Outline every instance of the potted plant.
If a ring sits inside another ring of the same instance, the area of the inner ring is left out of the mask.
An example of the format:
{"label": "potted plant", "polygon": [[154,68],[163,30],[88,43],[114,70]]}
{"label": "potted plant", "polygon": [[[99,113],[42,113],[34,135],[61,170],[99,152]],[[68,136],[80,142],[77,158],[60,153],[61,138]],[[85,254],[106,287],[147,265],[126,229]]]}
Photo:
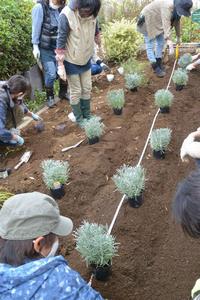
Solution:
{"label": "potted plant", "polygon": [[141,85],[142,81],[142,76],[137,73],[133,73],[131,74],[127,74],[125,77],[125,79],[126,87],[130,90],[134,92],[135,91],[137,91],[138,87]]}
{"label": "potted plant", "polygon": [[173,95],[170,91],[163,89],[161,89],[156,92],[154,97],[155,101],[155,105],[159,107],[161,113],[169,113],[170,107],[172,104],[173,99]]}
{"label": "potted plant", "polygon": [[88,139],[90,145],[94,144],[98,142],[99,142],[99,137],[103,134],[105,125],[99,120],[101,120],[99,117],[95,116],[94,116],[89,119],[90,120],[85,121],[84,125],[85,133]]}
{"label": "potted plant", "polygon": [[107,96],[108,104],[112,107],[114,114],[119,115],[123,114],[122,113],[125,101],[124,93],[123,89],[119,89],[117,90],[112,90],[107,93]]}
{"label": "potted plant", "polygon": [[121,193],[126,195],[128,199],[130,206],[136,208],[140,207],[143,203],[143,193],[145,185],[145,171],[143,167],[139,166],[135,166],[135,167],[123,165],[120,169],[118,169],[116,174],[113,176],[113,180],[117,188]]}
{"label": "potted plant", "polygon": [[174,73],[173,77],[172,78],[172,79],[176,86],[176,90],[178,91],[182,90],[185,85],[187,84],[188,80],[188,76],[186,71],[181,69],[182,68],[178,68]]}
{"label": "potted plant", "polygon": [[115,242],[115,238],[111,235],[107,233],[107,226],[99,225],[95,223],[89,223],[84,221],[82,225],[74,232],[74,236],[76,241],[76,248],[77,250],[85,261],[87,266],[91,265],[92,272],[97,280],[101,280],[103,281],[107,279],[111,273],[112,258],[117,255],[118,245],[119,244]]}
{"label": "potted plant", "polygon": [[184,54],[179,58],[178,63],[179,67],[183,69],[185,69],[187,66],[188,65],[192,63],[192,55],[190,53],[186,53]]}
{"label": "potted plant", "polygon": [[153,151],[153,156],[157,159],[164,159],[165,157],[165,152],[170,141],[171,137],[171,133],[172,131],[168,128],[162,128],[158,129],[154,129],[151,134],[150,141],[150,145]]}
{"label": "potted plant", "polygon": [[43,180],[45,184],[50,190],[53,198],[58,199],[62,198],[63,197],[65,193],[64,189],[64,185],[67,181],[69,177],[69,164],[67,161],[53,160],[49,159],[51,160],[44,160],[41,164],[41,166],[43,170]]}

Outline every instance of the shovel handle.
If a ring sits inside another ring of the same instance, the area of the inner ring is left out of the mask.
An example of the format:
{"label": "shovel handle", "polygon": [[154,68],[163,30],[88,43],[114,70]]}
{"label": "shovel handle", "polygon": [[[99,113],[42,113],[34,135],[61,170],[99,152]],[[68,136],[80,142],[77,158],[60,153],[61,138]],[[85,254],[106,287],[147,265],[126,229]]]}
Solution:
{"label": "shovel handle", "polygon": [[22,165],[24,161],[20,161],[14,168],[16,170]]}

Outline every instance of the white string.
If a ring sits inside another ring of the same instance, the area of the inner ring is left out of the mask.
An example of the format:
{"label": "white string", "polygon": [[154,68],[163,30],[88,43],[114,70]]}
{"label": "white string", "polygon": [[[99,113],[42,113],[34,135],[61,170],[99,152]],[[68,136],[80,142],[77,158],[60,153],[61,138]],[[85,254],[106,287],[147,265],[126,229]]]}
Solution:
{"label": "white string", "polygon": [[[158,115],[160,111],[160,109],[159,108],[155,115],[147,138],[141,155],[137,165],[138,166],[140,165],[145,153],[146,149],[148,145],[151,134],[156,120]],[[110,225],[108,230],[107,235],[111,234],[111,232],[113,228],[118,215],[124,201],[126,197],[126,195],[123,195],[116,210],[113,218]],[[175,68],[176,67],[177,59],[176,59],[174,63],[173,67],[168,83],[166,90],[168,90],[170,85]],[[92,274],[88,283],[91,287],[92,284],[92,281],[94,277],[94,275]]]}
{"label": "white string", "polygon": [[[157,117],[159,113],[160,109],[159,108],[155,115],[149,132],[146,142],[141,155],[139,161],[137,165],[138,166],[140,165],[145,153],[153,128]],[[118,215],[121,207],[126,196],[124,194],[117,208],[115,213],[108,230],[108,234],[110,234],[112,230]],[[168,90],[170,85],[175,68],[177,60],[177,58],[174,63],[173,67],[166,90]]]}

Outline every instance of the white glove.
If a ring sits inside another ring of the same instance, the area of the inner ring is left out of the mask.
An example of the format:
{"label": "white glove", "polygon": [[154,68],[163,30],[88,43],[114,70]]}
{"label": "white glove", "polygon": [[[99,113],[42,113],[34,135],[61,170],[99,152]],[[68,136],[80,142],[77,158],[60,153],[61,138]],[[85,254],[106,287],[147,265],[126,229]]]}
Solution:
{"label": "white glove", "polygon": [[167,42],[167,44],[169,48],[169,55],[173,55],[174,54],[174,50],[173,43],[172,41],[168,39]]}
{"label": "white glove", "polygon": [[191,64],[189,64],[186,68],[187,71],[190,71],[196,68],[192,62]]}
{"label": "white glove", "polygon": [[32,113],[32,119],[36,121],[43,121],[43,120],[39,115]]}
{"label": "white glove", "polygon": [[19,135],[20,137],[20,129],[16,128],[11,128],[10,131],[13,135]]}
{"label": "white glove", "polygon": [[67,80],[67,77],[64,64],[60,65],[58,65],[58,68],[57,73],[62,80],[65,81]]}
{"label": "white glove", "polygon": [[38,45],[34,44],[33,47],[33,55],[36,60],[39,60],[40,56],[40,51]]}

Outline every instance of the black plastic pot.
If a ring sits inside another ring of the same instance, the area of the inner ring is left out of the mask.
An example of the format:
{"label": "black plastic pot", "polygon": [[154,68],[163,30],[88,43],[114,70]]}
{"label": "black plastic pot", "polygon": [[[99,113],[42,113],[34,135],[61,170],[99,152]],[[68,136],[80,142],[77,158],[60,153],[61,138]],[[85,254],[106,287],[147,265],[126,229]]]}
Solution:
{"label": "black plastic pot", "polygon": [[184,85],[177,85],[176,83],[176,91],[181,91],[184,87]]}
{"label": "black plastic pot", "polygon": [[99,137],[96,137],[92,138],[88,138],[89,144],[91,145],[99,142]]}
{"label": "black plastic pot", "polygon": [[91,265],[92,271],[92,273],[97,280],[102,281],[106,281],[111,274],[111,264],[110,264],[103,266],[98,266],[97,268],[97,266],[93,264]]}
{"label": "black plastic pot", "polygon": [[138,91],[138,87],[135,87],[129,90],[133,91],[131,92],[137,92]]}
{"label": "black plastic pot", "polygon": [[160,112],[163,113],[169,113],[170,111],[170,107],[166,107],[168,106],[164,107],[160,107]]}
{"label": "black plastic pot", "polygon": [[165,159],[165,150],[159,151],[153,150],[153,154],[154,158],[159,159]]}
{"label": "black plastic pot", "polygon": [[56,188],[52,188],[50,189],[52,197],[55,199],[61,199],[65,194],[64,185],[63,183],[60,187]]}
{"label": "black plastic pot", "polygon": [[136,196],[132,198],[128,198],[128,201],[131,207],[138,208],[142,205],[144,201],[142,192],[139,196]]}
{"label": "black plastic pot", "polygon": [[37,122],[34,127],[37,132],[39,133],[43,131],[44,131],[45,127],[44,122],[40,121],[41,122]]}
{"label": "black plastic pot", "polygon": [[113,111],[115,115],[121,115],[123,110],[123,108],[119,109],[117,108],[113,108]]}

